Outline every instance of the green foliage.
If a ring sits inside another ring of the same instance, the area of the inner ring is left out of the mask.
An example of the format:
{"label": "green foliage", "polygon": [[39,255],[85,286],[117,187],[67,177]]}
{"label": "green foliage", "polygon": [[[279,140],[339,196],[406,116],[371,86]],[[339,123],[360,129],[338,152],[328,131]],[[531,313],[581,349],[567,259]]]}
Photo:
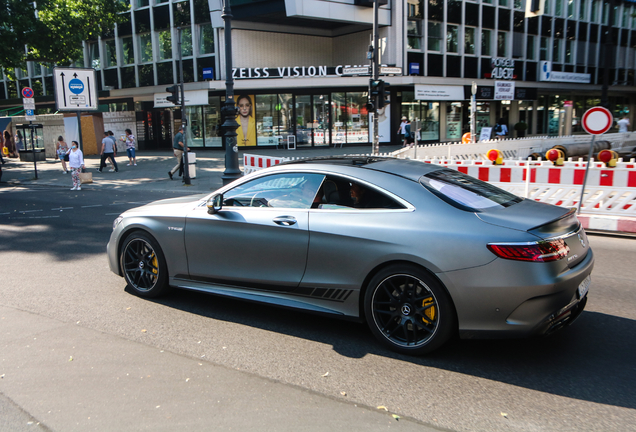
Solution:
{"label": "green foliage", "polygon": [[0,63],[8,76],[13,77],[16,68],[25,68],[27,60],[43,63],[53,63],[65,66],[82,59],[82,40],[96,40],[99,35],[111,32],[116,23],[125,21],[125,16],[120,14],[128,10],[128,2],[120,0],[37,0],[37,13],[34,7],[34,2],[22,0],[0,0]]}

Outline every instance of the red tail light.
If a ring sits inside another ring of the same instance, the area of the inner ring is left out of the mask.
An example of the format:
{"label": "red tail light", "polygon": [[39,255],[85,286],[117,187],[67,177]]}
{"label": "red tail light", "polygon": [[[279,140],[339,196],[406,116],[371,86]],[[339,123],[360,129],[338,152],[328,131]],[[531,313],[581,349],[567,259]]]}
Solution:
{"label": "red tail light", "polygon": [[488,244],[488,249],[497,256],[505,259],[538,262],[549,262],[559,260],[567,256],[570,250],[563,239],[553,239],[539,242],[513,243],[496,243]]}

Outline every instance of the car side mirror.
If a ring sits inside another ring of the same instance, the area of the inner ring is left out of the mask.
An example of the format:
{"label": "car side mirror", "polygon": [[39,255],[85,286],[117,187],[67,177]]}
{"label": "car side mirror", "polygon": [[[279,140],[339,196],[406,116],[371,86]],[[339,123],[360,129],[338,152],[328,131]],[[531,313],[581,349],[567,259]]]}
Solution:
{"label": "car side mirror", "polygon": [[208,212],[210,214],[215,214],[219,212],[222,208],[223,200],[223,194],[216,194],[209,198],[207,202]]}

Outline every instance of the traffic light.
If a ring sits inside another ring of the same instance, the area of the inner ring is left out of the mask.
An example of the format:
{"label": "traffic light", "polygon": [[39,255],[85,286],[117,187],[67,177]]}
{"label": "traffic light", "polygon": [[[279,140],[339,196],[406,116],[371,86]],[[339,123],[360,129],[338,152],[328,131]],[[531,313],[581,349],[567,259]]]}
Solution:
{"label": "traffic light", "polygon": [[370,80],[370,87],[369,91],[370,97],[373,100],[380,95],[380,89],[382,84],[382,80]]}
{"label": "traffic light", "polygon": [[390,103],[390,89],[389,91],[390,84],[381,80],[380,83],[378,106],[379,109]]}
{"label": "traffic light", "polygon": [[171,93],[170,95],[166,97],[166,101],[167,100],[175,105],[179,105],[179,94],[180,86],[176,84],[174,85],[166,88],[167,92]]}

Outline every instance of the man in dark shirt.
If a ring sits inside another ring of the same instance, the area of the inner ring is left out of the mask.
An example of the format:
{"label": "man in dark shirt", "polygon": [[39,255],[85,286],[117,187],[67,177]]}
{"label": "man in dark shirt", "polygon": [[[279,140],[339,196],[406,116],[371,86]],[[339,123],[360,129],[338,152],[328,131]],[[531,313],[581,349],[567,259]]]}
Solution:
{"label": "man in dark shirt", "polygon": [[172,181],[174,175],[178,169],[180,177],[183,173],[183,153],[185,149],[183,133],[183,126],[180,126],[178,132],[174,137],[173,144],[173,149],[174,155],[178,161],[174,168],[167,173]]}

